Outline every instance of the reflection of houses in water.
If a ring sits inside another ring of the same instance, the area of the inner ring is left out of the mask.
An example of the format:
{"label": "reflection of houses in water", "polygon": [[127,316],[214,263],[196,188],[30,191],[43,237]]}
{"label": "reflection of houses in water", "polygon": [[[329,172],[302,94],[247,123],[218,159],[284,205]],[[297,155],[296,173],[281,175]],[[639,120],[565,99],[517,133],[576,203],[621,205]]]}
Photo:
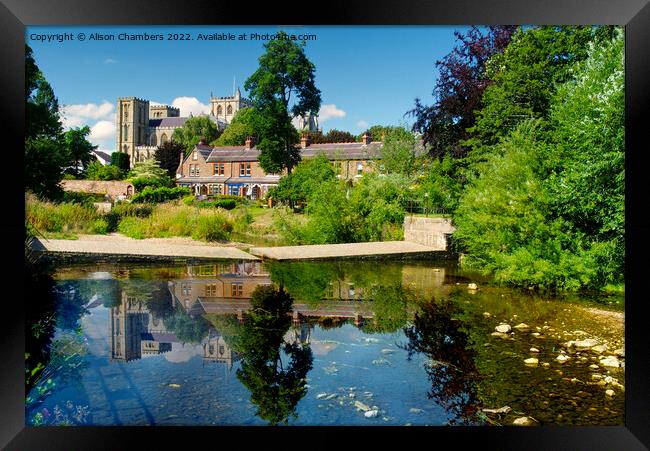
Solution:
{"label": "reflection of houses in water", "polygon": [[202,341],[203,357],[203,362],[212,362],[225,363],[229,369],[232,368],[233,363],[240,360],[240,355],[232,350],[223,337],[214,329],[210,329],[207,337]]}

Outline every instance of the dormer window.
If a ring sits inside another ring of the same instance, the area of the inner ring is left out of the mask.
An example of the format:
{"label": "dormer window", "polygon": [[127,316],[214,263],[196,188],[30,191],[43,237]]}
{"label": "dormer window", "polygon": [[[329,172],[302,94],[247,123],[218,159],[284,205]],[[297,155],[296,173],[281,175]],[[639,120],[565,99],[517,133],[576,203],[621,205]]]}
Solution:
{"label": "dormer window", "polygon": [[198,154],[195,150],[193,153],[193,155],[192,159],[194,160],[198,160]]}

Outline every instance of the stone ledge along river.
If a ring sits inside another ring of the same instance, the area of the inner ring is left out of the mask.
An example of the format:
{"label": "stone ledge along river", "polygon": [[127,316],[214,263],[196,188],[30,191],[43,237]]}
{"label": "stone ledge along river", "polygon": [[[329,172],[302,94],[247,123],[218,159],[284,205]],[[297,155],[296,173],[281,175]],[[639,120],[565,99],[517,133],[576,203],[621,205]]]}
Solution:
{"label": "stone ledge along river", "polygon": [[409,262],[332,260],[325,262],[216,261],[193,263],[52,263],[44,273],[51,281],[50,296],[28,299],[27,347],[29,376],[26,389],[26,421],[28,425],[440,425],[624,425],[625,370],[623,297],[545,297],[533,292],[493,287],[483,278],[460,271],[454,261]]}

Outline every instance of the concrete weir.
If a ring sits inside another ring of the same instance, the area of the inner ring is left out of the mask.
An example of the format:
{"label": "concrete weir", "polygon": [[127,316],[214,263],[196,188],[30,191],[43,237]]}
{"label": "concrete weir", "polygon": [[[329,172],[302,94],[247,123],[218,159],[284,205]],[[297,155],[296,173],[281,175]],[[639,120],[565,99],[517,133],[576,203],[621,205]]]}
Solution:
{"label": "concrete weir", "polygon": [[260,259],[234,247],[197,244],[190,244],[172,243],[154,239],[139,240],[118,236],[85,236],[76,240],[36,239],[32,242],[32,249],[37,252],[44,252],[48,254],[73,257],[105,257],[120,260],[124,259],[133,260],[171,260],[175,259],[214,260],[220,259],[237,260],[258,260]]}
{"label": "concrete weir", "polygon": [[447,253],[444,248],[423,245],[418,243],[403,241],[391,241],[387,242],[375,242],[340,244],[314,245],[251,248],[249,252],[256,256],[278,261],[291,260],[319,260],[324,259],[400,257],[409,258],[438,256],[443,258]]}

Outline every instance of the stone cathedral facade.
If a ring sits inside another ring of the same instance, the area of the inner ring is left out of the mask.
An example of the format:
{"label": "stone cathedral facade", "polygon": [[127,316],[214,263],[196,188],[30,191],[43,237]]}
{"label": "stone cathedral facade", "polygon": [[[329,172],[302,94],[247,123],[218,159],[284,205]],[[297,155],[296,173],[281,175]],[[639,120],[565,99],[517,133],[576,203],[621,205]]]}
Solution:
{"label": "stone cathedral facade", "polygon": [[[121,97],[117,99],[116,112],[116,151],[123,152],[129,154],[131,164],[152,158],[157,146],[171,139],[174,130],[181,127],[191,116],[181,118],[179,109],[166,105],[152,105],[148,100],[135,97]],[[217,126],[222,132],[231,122],[239,110],[252,106],[251,101],[241,95],[238,87],[233,96],[215,97],[210,97],[210,111],[207,115]],[[318,129],[317,117],[311,116],[304,118],[296,118],[299,130],[313,131]]]}

